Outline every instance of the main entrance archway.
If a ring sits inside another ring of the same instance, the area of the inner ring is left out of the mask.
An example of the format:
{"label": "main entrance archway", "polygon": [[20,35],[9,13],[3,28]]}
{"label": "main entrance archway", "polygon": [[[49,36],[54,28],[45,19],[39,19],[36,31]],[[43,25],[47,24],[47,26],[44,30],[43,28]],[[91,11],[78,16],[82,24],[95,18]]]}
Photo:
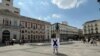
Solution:
{"label": "main entrance archway", "polygon": [[8,30],[4,30],[2,33],[2,40],[3,44],[5,41],[9,41],[10,39],[10,32]]}

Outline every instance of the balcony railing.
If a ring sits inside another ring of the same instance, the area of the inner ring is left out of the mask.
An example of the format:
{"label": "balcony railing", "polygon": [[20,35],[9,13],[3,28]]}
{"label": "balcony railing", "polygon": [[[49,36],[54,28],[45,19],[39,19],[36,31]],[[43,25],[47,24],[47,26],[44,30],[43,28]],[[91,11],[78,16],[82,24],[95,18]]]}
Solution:
{"label": "balcony railing", "polygon": [[10,28],[17,29],[22,28],[20,26],[10,25],[8,25],[0,24],[1,27],[4,28]]}

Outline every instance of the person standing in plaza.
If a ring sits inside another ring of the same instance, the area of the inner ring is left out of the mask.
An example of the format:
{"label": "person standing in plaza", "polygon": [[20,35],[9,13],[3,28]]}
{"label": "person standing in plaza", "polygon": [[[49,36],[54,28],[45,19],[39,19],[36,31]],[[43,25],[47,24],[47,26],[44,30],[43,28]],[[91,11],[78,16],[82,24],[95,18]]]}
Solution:
{"label": "person standing in plaza", "polygon": [[83,43],[86,43],[86,38],[81,39],[83,40]]}
{"label": "person standing in plaza", "polygon": [[23,41],[21,39],[20,38],[19,43],[21,46]]}
{"label": "person standing in plaza", "polygon": [[60,38],[55,38],[57,37],[51,39],[51,44],[53,49],[53,53],[56,54],[58,54],[59,44],[60,46],[59,39]]}
{"label": "person standing in plaza", "polygon": [[97,39],[94,37],[92,37],[90,42],[93,46],[97,46]]}

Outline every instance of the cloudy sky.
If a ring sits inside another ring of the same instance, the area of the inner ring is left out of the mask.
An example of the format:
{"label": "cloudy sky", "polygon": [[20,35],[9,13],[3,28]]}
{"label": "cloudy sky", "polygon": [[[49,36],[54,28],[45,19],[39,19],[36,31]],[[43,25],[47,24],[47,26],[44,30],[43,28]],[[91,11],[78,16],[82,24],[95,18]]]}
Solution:
{"label": "cloudy sky", "polygon": [[100,6],[97,2],[96,0],[14,0],[14,6],[20,8],[21,10],[20,14],[24,16],[26,16],[34,18],[41,20],[47,21],[53,23],[58,22],[67,21],[69,25],[79,27],[77,28],[82,28],[82,24],[87,21],[91,20],[98,19],[100,18],[100,13],[98,8],[100,7]]}

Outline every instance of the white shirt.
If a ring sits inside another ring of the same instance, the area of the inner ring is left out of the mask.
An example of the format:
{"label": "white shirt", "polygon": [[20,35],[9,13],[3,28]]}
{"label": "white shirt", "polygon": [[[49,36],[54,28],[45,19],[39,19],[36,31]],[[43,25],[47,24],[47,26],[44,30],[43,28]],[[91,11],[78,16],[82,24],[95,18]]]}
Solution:
{"label": "white shirt", "polygon": [[57,44],[59,48],[60,44],[60,39],[58,38],[51,38],[51,47],[53,48],[54,47],[53,44],[54,44],[53,40],[57,40]]}

